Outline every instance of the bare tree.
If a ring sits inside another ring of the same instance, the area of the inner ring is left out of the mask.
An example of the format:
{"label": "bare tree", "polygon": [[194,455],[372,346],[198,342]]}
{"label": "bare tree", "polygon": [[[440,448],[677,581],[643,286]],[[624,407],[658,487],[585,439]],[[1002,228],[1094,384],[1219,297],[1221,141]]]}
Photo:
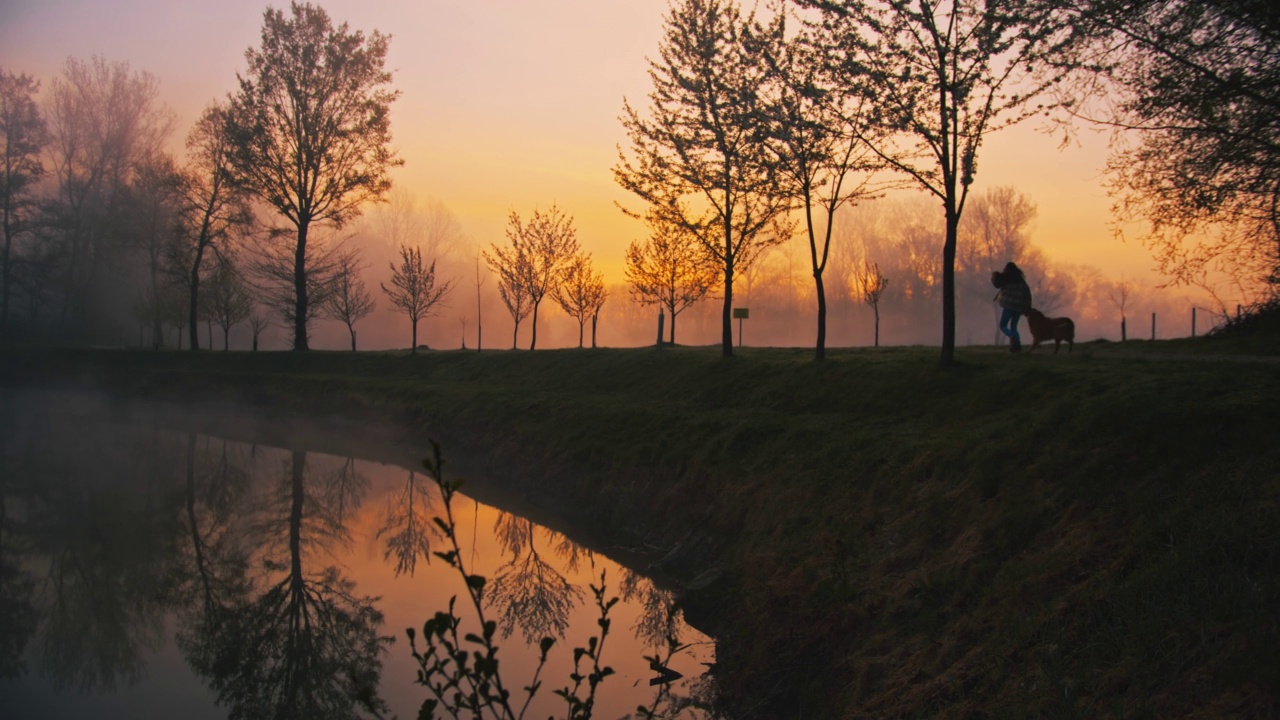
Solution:
{"label": "bare tree", "polygon": [[228,129],[232,142],[231,159],[241,186],[277,210],[293,229],[293,349],[308,350],[307,319],[312,316],[309,273],[309,233],[313,223],[330,223],[338,228],[359,214],[361,204],[382,198],[390,187],[389,169],[402,163],[390,149],[390,106],[399,93],[388,88],[392,76],[384,69],[389,37],[374,30],[367,38],[361,31],[350,31],[345,23],[334,27],[327,13],[319,7],[294,2],[288,18],[282,10],[268,9],[264,14],[261,48],[247,50],[248,74],[238,75],[239,89],[231,98]]}
{"label": "bare tree", "polygon": [[354,353],[357,349],[357,339],[354,327],[357,322],[372,313],[376,307],[376,303],[361,276],[361,271],[366,267],[362,263],[357,252],[352,251],[340,254],[336,271],[333,290],[324,309],[324,313],[328,318],[342,322],[348,329],[351,340],[351,349]]}
{"label": "bare tree", "polygon": [[513,242],[509,247],[501,247],[491,244],[491,251],[482,251],[485,261],[498,276],[498,288],[500,297],[513,319],[513,332],[512,349],[516,350],[519,325],[532,309],[532,305],[525,278],[530,274],[525,266],[530,262],[525,248]]}
{"label": "bare tree", "polygon": [[[583,347],[585,324],[587,319],[596,316],[605,301],[607,294],[602,275],[592,267],[590,255],[580,254],[572,259],[565,268],[553,294],[553,298],[562,309],[579,323],[579,348]],[[593,327],[593,348],[594,346],[594,325]]]}
{"label": "bare tree", "polygon": [[250,314],[247,319],[252,338],[252,350],[256,352],[259,346],[259,340],[262,334],[271,324],[267,315],[255,308]]}
{"label": "bare tree", "polygon": [[27,74],[16,75],[0,69],[0,140],[3,144],[3,165],[0,169],[0,217],[2,223],[4,244],[0,277],[0,344],[7,343],[9,335],[9,306],[15,243],[18,238],[31,230],[36,210],[36,198],[33,191],[45,172],[41,155],[48,137],[46,124],[34,100],[40,84]]}
{"label": "bare tree", "polygon": [[[272,230],[253,237],[248,244],[249,254],[246,259],[247,273],[257,291],[259,301],[278,317],[283,327],[296,329],[300,324],[306,328],[320,314],[334,288],[334,280],[343,251],[342,244],[329,242],[324,237],[312,236],[306,247],[305,272],[305,291],[309,299],[305,304],[297,301],[296,244],[286,231]],[[307,314],[300,318],[295,315],[300,308]],[[291,339],[296,342],[299,337],[295,331]]]}
{"label": "bare tree", "polygon": [[724,296],[721,321],[723,356],[733,355],[732,318],[734,279],[763,249],[783,241],[790,233],[782,221],[789,204],[775,192],[779,174],[766,149],[767,123],[761,110],[760,89],[766,79],[766,67],[761,57],[742,43],[747,22],[730,0],[674,0],[668,10],[658,60],[649,60],[652,87],[648,117],[643,117],[625,101],[622,120],[631,144],[630,158],[619,149],[619,162],[614,169],[615,180],[667,220],[692,230],[721,268]]}
{"label": "bare tree", "polygon": [[477,309],[477,338],[476,347],[478,353],[482,350],[482,312],[481,293],[480,291],[484,281],[480,271],[480,256],[475,257],[475,277],[473,283],[476,289]]}
{"label": "bare tree", "polygon": [[401,264],[392,266],[391,288],[384,283],[380,285],[393,304],[410,318],[412,329],[411,353],[416,353],[417,343],[417,326],[420,319],[433,314],[433,308],[440,303],[452,288],[453,280],[437,284],[435,272],[436,266],[434,259],[429,266],[424,263],[421,248],[401,246]]}
{"label": "bare tree", "polygon": [[192,328],[190,346],[193,351],[200,347],[194,324],[200,301],[201,273],[207,250],[226,249],[235,231],[247,229],[253,219],[244,194],[233,183],[227,123],[228,116],[226,106],[215,103],[206,108],[186,137],[187,161],[182,176],[182,195],[180,236],[189,293],[189,310]]}
{"label": "bare tree", "polygon": [[839,91],[830,69],[835,62],[809,30],[789,37],[786,12],[779,12],[769,27],[762,28],[754,40],[770,66],[769,82],[765,84],[765,111],[770,122],[768,148],[781,176],[776,190],[783,199],[799,208],[805,225],[817,306],[816,360],[825,358],[827,305],[824,277],[829,258],[836,216],[840,206],[877,195],[877,189],[871,185],[871,173],[883,165],[864,139],[880,130],[874,126],[867,93]]}
{"label": "bare tree", "polygon": [[[224,351],[229,350],[229,332],[232,327],[250,318],[253,312],[253,297],[238,269],[234,265],[229,254],[222,253],[209,281],[208,293],[204,303],[208,317],[222,329],[224,337]],[[213,349],[211,340],[209,350]]]}
{"label": "bare tree", "polygon": [[506,247],[491,245],[492,254],[485,252],[486,261],[505,279],[508,274],[512,284],[503,297],[510,311],[514,305],[507,299],[517,300],[520,291],[526,296],[532,316],[532,333],[530,350],[536,349],[538,311],[543,299],[557,287],[565,268],[580,252],[572,218],[562,213],[554,204],[545,214],[536,209],[528,222],[524,223],[516,212],[511,211],[506,232],[510,245]]}
{"label": "bare tree", "polygon": [[977,170],[978,151],[986,135],[1044,112],[1047,92],[1061,81],[1066,71],[1056,67],[1066,45],[1066,16],[1048,4],[1016,2],[1000,3],[965,0],[902,2],[895,0],[802,0],[802,4],[821,10],[823,34],[836,53],[856,61],[845,65],[858,71],[845,73],[849,93],[871,92],[882,127],[896,131],[882,139],[868,138],[872,148],[885,162],[943,203],[946,236],[942,247],[941,280],[943,310],[941,364],[953,365],[955,342],[955,264],[959,223]]}
{"label": "bare tree", "polygon": [[882,296],[888,285],[888,280],[881,272],[876,262],[866,261],[855,275],[858,296],[872,309],[874,314],[874,346],[879,347],[879,334],[880,318],[879,307]]}
{"label": "bare tree", "polygon": [[720,269],[708,255],[694,233],[679,224],[667,221],[656,213],[650,213],[646,220],[651,232],[645,241],[631,241],[626,253],[626,276],[630,285],[632,297],[642,305],[657,304],[665,308],[670,316],[669,343],[675,345],[676,321],[678,314],[706,296],[716,284],[720,275]]}
{"label": "bare tree", "polygon": [[1108,287],[1108,297],[1121,315],[1121,341],[1127,341],[1127,325],[1126,310],[1134,294],[1135,287],[1131,280],[1125,279],[1122,273],[1120,280]]}

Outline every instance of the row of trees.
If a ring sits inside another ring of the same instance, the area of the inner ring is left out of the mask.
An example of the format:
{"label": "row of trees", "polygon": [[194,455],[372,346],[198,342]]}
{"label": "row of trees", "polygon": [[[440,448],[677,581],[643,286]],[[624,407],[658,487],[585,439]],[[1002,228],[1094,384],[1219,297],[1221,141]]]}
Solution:
{"label": "row of trees", "polygon": [[[785,241],[798,217],[807,238],[817,306],[817,357],[822,359],[827,328],[824,280],[838,209],[899,185],[916,187],[938,200],[944,213],[941,251],[942,362],[953,362],[957,284],[960,227],[984,139],[994,132],[1061,107],[1077,114],[1102,97],[1113,101],[1097,120],[1140,133],[1137,147],[1119,150],[1112,169],[1121,209],[1151,221],[1151,241],[1165,270],[1180,282],[1201,283],[1209,265],[1228,268],[1239,284],[1275,276],[1280,263],[1280,182],[1274,176],[1277,42],[1275,14],[1245,0],[1222,4],[1191,0],[1067,3],[1050,0],[835,0],[776,2],[764,13],[743,13],[733,0],[682,0],[671,5],[657,58],[649,61],[653,86],[646,113],[624,103],[623,121],[630,143],[615,168],[616,181],[645,204],[633,213],[694,237],[722,280],[722,348],[732,355],[731,311],[735,279],[767,248]],[[1210,226],[1218,241],[1187,248],[1185,237]],[[702,268],[689,268],[690,288]]]}
{"label": "row of trees", "polygon": [[[952,360],[960,263],[976,250],[958,242],[984,136],[1056,107],[1122,129],[1111,175],[1121,217],[1143,217],[1152,224],[1146,239],[1173,280],[1210,288],[1210,274],[1225,271],[1245,297],[1273,280],[1280,262],[1280,180],[1275,179],[1277,38],[1275,17],[1250,2],[1207,3],[1194,0],[1064,3],[1053,0],[884,2],[796,0],[744,15],[732,0],[681,0],[670,7],[646,111],[623,105],[629,144],[614,169],[617,181],[643,202],[627,211],[648,224],[648,238],[627,249],[627,275],[635,300],[661,305],[674,316],[701,297],[722,297],[721,346],[732,354],[731,311],[736,284],[758,258],[799,232],[806,238],[816,306],[818,358],[825,351],[828,300],[825,273],[841,239],[840,210],[902,185],[919,187],[943,205],[937,283],[943,315],[943,362]],[[128,316],[139,318],[159,343],[164,325],[180,326],[198,348],[197,322],[250,322],[256,338],[270,315],[291,329],[293,348],[307,349],[309,324],[319,316],[344,322],[355,346],[355,322],[372,310],[372,299],[357,281],[365,263],[334,235],[389,192],[389,170],[402,163],[390,149],[389,108],[398,95],[385,68],[388,37],[351,31],[308,3],[265,12],[261,46],[249,49],[236,92],[209,107],[189,133],[182,162],[163,151],[173,124],[152,76],[100,60],[70,62],[49,87],[43,110],[34,101],[39,86],[31,77],[0,72],[0,120],[4,143],[0,337],[9,338],[14,314],[23,311],[25,325],[57,328],[57,339],[88,342],[119,336]],[[554,208],[525,222],[513,214],[506,245],[484,253],[517,328],[531,313],[536,347],[539,307],[549,295],[578,321],[581,345],[587,318],[598,321],[604,285],[573,237],[571,221]],[[383,287],[416,327],[455,283],[434,283],[434,259],[428,255],[397,267],[433,281],[428,304],[392,283]],[[236,284],[251,286],[261,308],[248,309]]]}
{"label": "row of trees", "polygon": [[595,348],[598,317],[607,297],[603,276],[592,266],[590,254],[581,251],[572,219],[553,205],[546,213],[536,209],[527,223],[514,211],[510,213],[506,233],[508,241],[506,245],[492,244],[483,254],[485,261],[498,278],[498,291],[504,305],[512,317],[514,325],[512,347],[515,349],[520,323],[531,315],[532,328],[530,350],[536,349],[538,313],[543,300],[550,296],[579,325],[578,346],[583,347],[585,324],[589,318],[592,323],[591,345]]}
{"label": "row of trees", "polygon": [[[3,286],[0,290],[3,332],[9,336],[9,297],[23,293],[30,316],[53,315],[64,339],[90,341],[96,328],[120,324],[115,297],[128,287],[137,291],[133,310],[148,314],[156,343],[175,284],[186,297],[191,348],[198,348],[202,281],[220,272],[232,288],[237,266],[247,268],[280,321],[292,327],[294,349],[308,349],[308,323],[320,313],[346,315],[359,307],[334,309],[323,299],[350,286],[340,282],[359,262],[342,244],[317,242],[316,228],[339,229],[358,215],[364,203],[382,198],[390,187],[389,170],[402,162],[390,151],[389,107],[397,95],[384,68],[388,37],[335,26],[320,7],[294,3],[290,11],[266,10],[260,47],[249,49],[237,92],[207,108],[187,136],[187,156],[181,164],[163,149],[173,121],[159,102],[155,77],[101,60],[69,60],[61,77],[54,79],[43,114],[33,100],[39,85],[29,76],[0,72],[0,119],[5,140]],[[257,251],[242,264],[233,263],[233,255],[247,246]],[[15,262],[18,243],[22,242],[22,263]]]}

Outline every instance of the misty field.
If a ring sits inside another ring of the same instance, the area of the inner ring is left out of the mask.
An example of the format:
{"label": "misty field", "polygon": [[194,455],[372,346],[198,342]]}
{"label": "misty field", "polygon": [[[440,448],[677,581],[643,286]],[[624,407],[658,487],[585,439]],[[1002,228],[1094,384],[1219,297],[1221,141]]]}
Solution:
{"label": "misty field", "polygon": [[716,681],[722,710],[730,717],[1268,717],[1280,713],[1280,566],[1278,550],[1280,375],[1274,349],[1204,337],[1180,342],[1079,343],[1072,352],[1012,355],[998,348],[965,348],[956,367],[940,368],[935,348],[832,349],[821,363],[806,349],[747,349],[723,359],[718,347],[419,353],[190,353],[111,350],[11,350],[2,355],[4,387],[62,386],[102,390],[119,397],[248,405],[283,421],[300,414],[381,432],[380,441],[420,446],[431,436],[464,466],[518,492],[579,536],[627,548],[680,587],[688,620],[717,639]]}

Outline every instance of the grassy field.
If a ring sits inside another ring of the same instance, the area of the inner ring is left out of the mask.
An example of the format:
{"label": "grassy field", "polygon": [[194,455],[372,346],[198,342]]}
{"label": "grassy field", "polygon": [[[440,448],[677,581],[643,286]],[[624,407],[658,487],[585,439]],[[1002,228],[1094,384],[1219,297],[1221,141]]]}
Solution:
{"label": "grassy field", "polygon": [[1074,353],[1010,355],[995,348],[960,348],[957,367],[939,368],[936,348],[837,349],[815,364],[808,349],[745,349],[727,360],[714,348],[388,353],[199,353],[16,349],[1,355],[5,385],[87,385],[134,397],[230,401],[289,412],[393,423],[412,437],[440,437],[449,453],[482,460],[487,472],[580,529],[662,558],[659,569],[682,583],[689,618],[718,638],[718,684],[725,709],[738,718],[929,718],[1280,717],[1280,364],[1272,346],[1230,340],[1079,344]]}

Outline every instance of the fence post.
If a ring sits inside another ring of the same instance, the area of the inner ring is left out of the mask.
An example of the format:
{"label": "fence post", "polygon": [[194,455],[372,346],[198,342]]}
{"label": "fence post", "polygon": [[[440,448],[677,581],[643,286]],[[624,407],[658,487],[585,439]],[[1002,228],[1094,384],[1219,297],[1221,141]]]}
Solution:
{"label": "fence post", "polygon": [[1155,312],[1152,313],[1151,336],[1152,341],[1156,340],[1156,314]]}

